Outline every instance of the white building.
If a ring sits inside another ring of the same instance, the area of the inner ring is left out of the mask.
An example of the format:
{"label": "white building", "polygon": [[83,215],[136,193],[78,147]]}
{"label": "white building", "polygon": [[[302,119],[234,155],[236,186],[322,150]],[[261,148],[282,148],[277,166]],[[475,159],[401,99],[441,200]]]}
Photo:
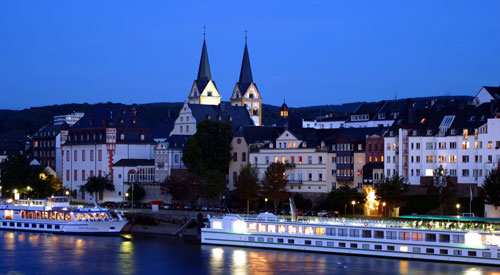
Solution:
{"label": "white building", "polygon": [[77,200],[90,201],[90,195],[80,191],[80,186],[86,183],[87,178],[93,176],[109,176],[115,186],[115,191],[106,191],[98,195],[98,200],[113,201],[121,201],[123,197],[123,190],[122,181],[114,182],[116,176],[120,179],[126,175],[119,173],[115,176],[113,165],[123,159],[153,159],[153,144],[150,128],[137,117],[135,110],[120,104],[100,104],[66,131],[62,131],[63,146],[62,150],[63,162],[63,186],[68,189],[77,191]]}

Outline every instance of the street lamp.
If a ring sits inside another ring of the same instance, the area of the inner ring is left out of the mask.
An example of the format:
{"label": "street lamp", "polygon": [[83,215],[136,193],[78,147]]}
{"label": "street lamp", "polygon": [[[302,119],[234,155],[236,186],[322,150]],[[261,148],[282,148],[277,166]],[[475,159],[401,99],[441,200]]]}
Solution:
{"label": "street lamp", "polygon": [[356,202],[354,200],[351,202],[353,209],[353,216],[355,212],[354,206],[355,207]]}
{"label": "street lamp", "polygon": [[460,206],[460,204],[458,203],[456,204],[457,212],[457,216],[459,216]]}
{"label": "street lamp", "polygon": [[382,212],[384,215],[385,217],[385,210],[386,202],[383,202],[382,205]]}
{"label": "street lamp", "polygon": [[65,193],[66,196],[69,196],[70,193],[69,190],[66,190]]}
{"label": "street lamp", "polygon": [[265,198],[265,209],[266,213],[268,211],[267,208],[267,204],[268,200],[269,199]]}
{"label": "street lamp", "polygon": [[14,189],[13,191],[14,195],[14,199],[16,200],[20,200],[19,199],[20,194],[19,194],[17,189]]}

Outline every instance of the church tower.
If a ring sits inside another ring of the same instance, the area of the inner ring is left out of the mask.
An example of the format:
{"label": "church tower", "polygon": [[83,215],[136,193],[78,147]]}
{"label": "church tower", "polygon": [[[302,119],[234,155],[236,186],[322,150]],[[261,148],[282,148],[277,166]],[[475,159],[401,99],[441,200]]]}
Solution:
{"label": "church tower", "polygon": [[245,44],[242,63],[241,68],[239,80],[236,84],[233,91],[231,98],[231,106],[246,106],[254,123],[254,125],[258,126],[262,125],[262,99],[256,85],[253,81],[252,73],[250,63],[247,44],[247,39],[245,35]]}
{"label": "church tower", "polygon": [[202,51],[198,73],[197,79],[193,83],[189,97],[189,103],[191,104],[220,105],[220,95],[212,79],[211,74],[208,56],[205,37],[204,38]]}

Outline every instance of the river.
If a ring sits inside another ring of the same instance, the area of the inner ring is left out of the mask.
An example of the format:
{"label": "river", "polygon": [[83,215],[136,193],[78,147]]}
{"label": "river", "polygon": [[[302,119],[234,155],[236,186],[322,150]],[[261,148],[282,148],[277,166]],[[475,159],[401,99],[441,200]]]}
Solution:
{"label": "river", "polygon": [[414,261],[381,258],[298,252],[217,246],[201,245],[193,241],[187,241],[173,237],[137,235],[127,235],[112,237],[55,235],[38,233],[0,231],[0,274],[180,274],[184,275],[193,274],[320,274],[415,274],[429,275],[433,274],[500,275],[500,267],[441,263],[436,262]]}

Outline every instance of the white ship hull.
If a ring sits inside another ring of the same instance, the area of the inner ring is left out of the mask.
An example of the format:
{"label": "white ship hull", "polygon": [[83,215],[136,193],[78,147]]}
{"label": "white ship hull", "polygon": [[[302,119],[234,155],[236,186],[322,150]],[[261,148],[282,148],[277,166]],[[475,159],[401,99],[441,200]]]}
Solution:
{"label": "white ship hull", "polygon": [[119,234],[127,222],[126,220],[91,222],[46,222],[19,220],[0,220],[0,229],[5,230],[31,231],[38,232],[68,234],[80,234],[103,235],[114,235]]}

